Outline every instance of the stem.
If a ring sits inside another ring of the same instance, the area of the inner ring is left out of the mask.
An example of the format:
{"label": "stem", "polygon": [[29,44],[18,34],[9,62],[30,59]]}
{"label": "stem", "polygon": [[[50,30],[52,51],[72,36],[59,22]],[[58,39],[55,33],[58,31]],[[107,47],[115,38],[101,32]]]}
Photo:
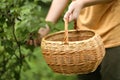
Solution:
{"label": "stem", "polygon": [[[22,66],[22,61],[23,59],[21,50],[21,46],[18,41],[15,33],[15,25],[14,27],[15,23],[14,23],[13,27],[12,25],[13,29],[13,35],[15,40],[18,47],[19,53],[19,57],[18,57],[20,61],[20,64],[19,69],[20,67],[19,73],[21,72]],[[20,76],[21,75],[19,75],[19,76]]]}
{"label": "stem", "polygon": [[19,50],[20,57],[21,59],[22,54],[21,50],[20,45],[15,34],[15,28],[13,24],[12,28],[13,26],[13,35],[17,45]]}

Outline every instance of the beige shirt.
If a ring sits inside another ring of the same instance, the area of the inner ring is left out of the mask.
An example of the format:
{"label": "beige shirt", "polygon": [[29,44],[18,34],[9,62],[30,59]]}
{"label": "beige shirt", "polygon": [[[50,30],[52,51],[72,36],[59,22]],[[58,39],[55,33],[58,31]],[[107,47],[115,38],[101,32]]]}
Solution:
{"label": "beige shirt", "polygon": [[114,0],[110,3],[104,4],[95,5],[90,7],[85,8],[82,10],[78,19],[78,24],[79,28],[83,30],[86,29],[95,30],[96,32],[96,33],[100,34],[100,35],[102,38],[104,42],[106,48],[118,46],[120,45],[120,0]]}

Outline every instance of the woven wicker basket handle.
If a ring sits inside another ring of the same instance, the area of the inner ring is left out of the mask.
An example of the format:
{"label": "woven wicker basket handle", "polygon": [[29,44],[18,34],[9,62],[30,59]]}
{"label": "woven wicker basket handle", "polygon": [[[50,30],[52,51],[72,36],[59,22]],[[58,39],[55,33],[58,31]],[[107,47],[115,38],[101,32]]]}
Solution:
{"label": "woven wicker basket handle", "polygon": [[[65,24],[65,33],[64,40],[65,44],[68,44],[69,41],[68,36],[68,20],[64,20]],[[75,21],[74,19],[74,29],[78,30],[77,23],[76,19]]]}

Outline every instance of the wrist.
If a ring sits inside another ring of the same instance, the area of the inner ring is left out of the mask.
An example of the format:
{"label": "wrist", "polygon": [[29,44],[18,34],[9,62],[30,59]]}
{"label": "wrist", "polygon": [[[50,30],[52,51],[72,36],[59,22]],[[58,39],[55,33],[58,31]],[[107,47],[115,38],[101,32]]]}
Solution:
{"label": "wrist", "polygon": [[50,28],[48,29],[51,30],[54,28],[55,23],[48,21],[46,21],[46,26]]}
{"label": "wrist", "polygon": [[50,23],[55,24],[57,21],[58,20],[52,17],[46,17],[45,21]]}

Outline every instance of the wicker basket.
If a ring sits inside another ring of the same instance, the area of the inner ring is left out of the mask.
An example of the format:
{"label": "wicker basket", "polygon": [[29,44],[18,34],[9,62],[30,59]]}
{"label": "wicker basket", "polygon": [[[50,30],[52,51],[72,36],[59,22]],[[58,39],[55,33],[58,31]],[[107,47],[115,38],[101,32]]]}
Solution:
{"label": "wicker basket", "polygon": [[41,46],[42,52],[47,63],[52,70],[57,73],[66,74],[86,74],[95,71],[98,66],[101,62],[105,54],[105,49],[101,40],[100,36],[95,33],[95,32],[87,30],[69,30],[68,32],[67,27],[68,26],[66,23],[65,31],[61,31],[56,33],[45,36],[42,40]]}

